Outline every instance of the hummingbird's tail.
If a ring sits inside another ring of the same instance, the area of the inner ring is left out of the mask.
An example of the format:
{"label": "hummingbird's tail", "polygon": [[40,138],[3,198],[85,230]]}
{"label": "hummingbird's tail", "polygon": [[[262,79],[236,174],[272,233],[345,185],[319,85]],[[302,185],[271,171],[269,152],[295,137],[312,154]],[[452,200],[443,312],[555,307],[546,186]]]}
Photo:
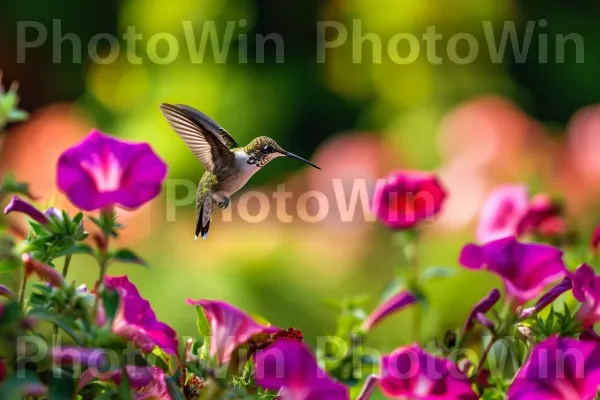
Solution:
{"label": "hummingbird's tail", "polygon": [[204,206],[203,204],[198,215],[197,219],[197,223],[195,233],[195,239],[196,241],[200,235],[205,240],[207,237],[210,225],[210,218],[204,226],[203,223],[203,210]]}

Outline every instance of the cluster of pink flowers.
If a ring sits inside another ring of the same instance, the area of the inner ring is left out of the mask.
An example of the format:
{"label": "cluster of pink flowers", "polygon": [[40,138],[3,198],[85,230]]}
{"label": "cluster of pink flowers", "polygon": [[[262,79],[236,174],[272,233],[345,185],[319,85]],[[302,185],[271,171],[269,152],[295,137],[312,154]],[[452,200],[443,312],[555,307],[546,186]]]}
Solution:
{"label": "cluster of pink flowers", "polygon": [[[358,399],[367,400],[377,388],[389,399],[433,400],[450,399],[463,400],[478,399],[491,384],[484,374],[485,359],[495,342],[514,332],[533,329],[531,325],[538,314],[569,290],[579,304],[567,327],[577,338],[555,332],[546,337],[532,339],[531,350],[510,384],[506,395],[508,399],[595,399],[600,385],[600,343],[592,329],[600,319],[600,278],[589,264],[583,264],[572,273],[565,265],[562,250],[549,244],[522,241],[526,237],[554,238],[566,232],[566,222],[558,205],[544,194],[530,198],[525,187],[515,185],[496,188],[484,208],[477,233],[479,244],[465,244],[457,260],[467,270],[486,270],[502,279],[504,290],[495,289],[474,305],[458,335],[460,341],[481,326],[493,335],[489,346],[476,368],[471,359],[451,359],[445,351],[427,351],[418,343],[400,347],[376,360],[378,372],[367,378]],[[235,373],[251,362],[257,388],[274,392],[283,400],[350,400],[349,387],[335,378],[317,360],[298,332],[258,322],[243,311],[222,301],[189,299],[188,304],[199,309],[205,318],[210,335],[208,355],[216,367]],[[88,211],[100,210],[105,217],[116,206],[135,210],[158,195],[167,173],[167,166],[148,145],[121,141],[94,130],[81,143],[66,151],[59,159],[57,185],[78,208]],[[78,289],[78,296],[88,296],[95,305],[94,320],[98,330],[133,344],[144,355],[159,349],[178,363],[180,391],[187,393],[186,381],[195,382],[195,390],[200,390],[205,382],[192,379],[184,365],[199,357],[187,345],[184,358],[180,353],[177,333],[155,315],[150,304],[128,278],[104,275],[109,236],[96,238],[102,277],[94,290]],[[435,174],[416,171],[400,171],[390,175],[374,195],[374,212],[385,226],[394,230],[418,230],[424,222],[430,222],[441,212],[447,193]],[[175,377],[170,370],[148,365],[129,365],[95,376],[88,369],[79,381],[80,390],[95,379],[120,384],[126,380],[135,399],[171,399],[174,393],[167,383]],[[365,335],[387,317],[405,308],[418,306],[423,295],[415,282],[385,300],[362,321],[354,334]],[[25,277],[35,274],[54,288],[66,288],[65,279],[53,267],[24,252]],[[71,363],[74,352],[88,365],[98,365],[106,355],[95,347],[55,347],[52,359],[61,366]],[[52,208],[43,213],[24,200],[14,196],[4,213],[23,212],[44,227],[65,216]],[[15,294],[2,285],[1,294],[12,299]],[[593,248],[600,240],[598,230],[593,236]],[[501,313],[494,309],[498,303],[503,304]]]}

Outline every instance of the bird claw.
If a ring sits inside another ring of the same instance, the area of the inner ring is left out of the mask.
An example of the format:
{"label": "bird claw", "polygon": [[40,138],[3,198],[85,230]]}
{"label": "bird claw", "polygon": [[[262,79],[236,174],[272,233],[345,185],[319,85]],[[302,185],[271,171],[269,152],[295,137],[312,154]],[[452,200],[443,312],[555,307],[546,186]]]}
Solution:
{"label": "bird claw", "polygon": [[228,208],[230,200],[229,197],[226,197],[219,203],[219,207],[222,209]]}

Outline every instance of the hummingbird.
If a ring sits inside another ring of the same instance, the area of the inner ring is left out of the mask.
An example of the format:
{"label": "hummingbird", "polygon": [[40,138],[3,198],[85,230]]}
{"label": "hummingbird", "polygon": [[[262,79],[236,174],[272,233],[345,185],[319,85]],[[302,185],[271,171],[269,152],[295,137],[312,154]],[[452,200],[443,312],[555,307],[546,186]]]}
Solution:
{"label": "hummingbird", "polygon": [[209,231],[211,215],[216,206],[223,209],[229,206],[231,196],[245,185],[252,176],[275,158],[284,156],[297,159],[317,169],[321,168],[307,160],[284,149],[271,138],[264,136],[257,137],[244,147],[239,146],[235,139],[223,128],[203,113],[191,107],[180,104],[173,105],[164,103],[159,106],[169,124],[198,159],[205,169],[198,186],[195,205],[196,217],[195,240],[200,236],[206,240]]}

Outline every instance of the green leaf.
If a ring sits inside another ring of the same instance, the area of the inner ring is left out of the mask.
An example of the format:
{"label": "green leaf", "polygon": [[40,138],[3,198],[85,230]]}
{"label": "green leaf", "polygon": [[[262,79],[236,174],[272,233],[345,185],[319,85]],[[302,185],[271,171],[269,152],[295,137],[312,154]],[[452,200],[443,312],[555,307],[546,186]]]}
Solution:
{"label": "green leaf", "polygon": [[210,350],[210,341],[211,331],[209,322],[206,316],[202,307],[198,305],[195,305],[197,316],[197,328],[199,333],[204,340],[207,351]]}
{"label": "green leaf", "polygon": [[422,283],[428,282],[432,280],[442,279],[447,278],[453,276],[457,274],[457,268],[440,266],[436,266],[434,267],[430,267],[422,271],[419,278]]}
{"label": "green leaf", "polygon": [[165,380],[166,380],[168,392],[172,400],[185,400],[185,398],[181,391],[181,390],[172,377],[166,377]]}
{"label": "green leaf", "polygon": [[94,250],[89,245],[82,243],[76,243],[52,255],[54,258],[58,258],[64,256],[79,254],[94,255]]}
{"label": "green leaf", "polygon": [[84,345],[84,340],[77,331],[71,326],[69,321],[63,316],[43,309],[38,308],[31,310],[28,314],[28,316],[33,318],[51,323],[58,326],[74,340],[76,344],[82,346]]}
{"label": "green leaf", "polygon": [[55,367],[53,371],[52,379],[50,379],[48,398],[48,400],[72,400],[77,387],[75,379],[71,371],[69,371],[63,368]]}
{"label": "green leaf", "polygon": [[138,257],[135,253],[130,250],[126,249],[119,249],[111,255],[112,260],[127,263],[131,263],[140,265],[147,266],[147,264],[142,258]]}
{"label": "green leaf", "polygon": [[8,122],[22,122],[27,120],[29,116],[29,115],[26,111],[19,109],[13,109],[9,111],[8,116]]}
{"label": "green leaf", "polygon": [[130,379],[128,375],[125,367],[123,367],[121,377],[121,382],[119,386],[119,399],[124,400],[133,400]]}
{"label": "green leaf", "polygon": [[110,291],[104,290],[102,293],[102,297],[104,309],[105,310],[106,316],[109,322],[113,321],[117,312],[119,304],[119,294],[115,291]]}

